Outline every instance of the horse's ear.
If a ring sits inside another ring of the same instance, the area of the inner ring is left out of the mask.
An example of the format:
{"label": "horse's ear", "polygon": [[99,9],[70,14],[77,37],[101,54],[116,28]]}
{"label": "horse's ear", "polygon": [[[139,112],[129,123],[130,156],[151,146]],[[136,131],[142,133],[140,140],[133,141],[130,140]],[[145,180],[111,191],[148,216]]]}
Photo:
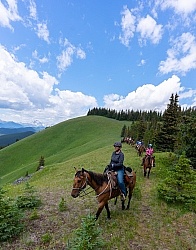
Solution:
{"label": "horse's ear", "polygon": [[78,171],[76,167],[74,167],[74,168],[77,174]]}
{"label": "horse's ear", "polygon": [[84,170],[86,169],[82,168],[82,172],[86,171]]}

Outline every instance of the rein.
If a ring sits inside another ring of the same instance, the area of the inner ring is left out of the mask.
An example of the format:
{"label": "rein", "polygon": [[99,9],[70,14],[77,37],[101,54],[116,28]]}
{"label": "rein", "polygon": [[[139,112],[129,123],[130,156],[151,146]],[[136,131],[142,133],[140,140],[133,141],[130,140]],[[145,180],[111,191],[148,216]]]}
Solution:
{"label": "rein", "polygon": [[[96,195],[96,199],[97,198],[101,195],[105,193],[110,192],[110,196],[111,198],[112,188],[110,178],[107,185],[105,188],[100,194]],[[106,190],[108,187],[110,183],[110,188],[107,192]]]}
{"label": "rein", "polygon": [[[85,191],[86,186],[90,183],[89,182],[87,175],[86,174],[86,179],[83,185],[81,186],[83,187],[78,188],[74,188],[72,189],[79,190],[79,192],[83,191],[85,193],[82,195],[79,194],[79,198],[80,196],[81,198],[93,192],[94,191],[96,191],[99,187],[99,186],[95,189],[94,189],[87,193],[85,192],[91,187],[88,187]],[[96,194],[96,198],[97,198],[101,195],[105,193],[110,192],[110,196],[111,198],[112,188],[112,184],[110,178],[108,178],[108,183],[107,185],[102,192],[97,195]],[[107,188],[109,187],[110,187],[108,191]]]}

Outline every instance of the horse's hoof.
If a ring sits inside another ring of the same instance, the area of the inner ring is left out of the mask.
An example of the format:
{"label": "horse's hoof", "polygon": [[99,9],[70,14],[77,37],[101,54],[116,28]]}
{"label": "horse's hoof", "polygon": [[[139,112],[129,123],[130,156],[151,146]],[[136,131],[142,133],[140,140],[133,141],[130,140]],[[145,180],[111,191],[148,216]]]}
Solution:
{"label": "horse's hoof", "polygon": [[107,220],[111,220],[111,217],[107,217]]}

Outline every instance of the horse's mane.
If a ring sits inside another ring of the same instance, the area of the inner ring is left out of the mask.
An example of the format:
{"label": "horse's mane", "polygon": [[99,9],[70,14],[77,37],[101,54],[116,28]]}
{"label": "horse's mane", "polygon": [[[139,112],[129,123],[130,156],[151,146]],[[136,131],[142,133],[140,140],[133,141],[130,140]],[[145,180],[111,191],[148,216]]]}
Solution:
{"label": "horse's mane", "polygon": [[95,181],[97,185],[101,186],[104,182],[108,182],[108,179],[106,174],[97,173],[90,171],[85,171],[88,172],[91,178],[91,179]]}

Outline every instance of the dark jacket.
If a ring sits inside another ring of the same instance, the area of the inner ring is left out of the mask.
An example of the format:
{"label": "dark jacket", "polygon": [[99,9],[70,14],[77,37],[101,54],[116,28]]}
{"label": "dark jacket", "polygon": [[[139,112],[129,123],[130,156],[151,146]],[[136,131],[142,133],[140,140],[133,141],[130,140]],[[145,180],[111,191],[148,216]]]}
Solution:
{"label": "dark jacket", "polygon": [[115,152],[115,150],[112,154],[110,163],[109,167],[110,165],[111,170],[117,171],[124,168],[123,161],[124,163],[124,154],[122,152],[118,153]]}

